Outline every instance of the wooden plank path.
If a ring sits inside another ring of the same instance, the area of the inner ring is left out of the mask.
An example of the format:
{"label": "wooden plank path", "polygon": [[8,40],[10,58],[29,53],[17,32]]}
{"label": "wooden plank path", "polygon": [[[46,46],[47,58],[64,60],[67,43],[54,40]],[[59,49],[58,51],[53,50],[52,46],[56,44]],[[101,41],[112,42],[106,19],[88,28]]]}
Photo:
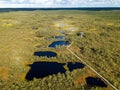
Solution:
{"label": "wooden plank path", "polygon": [[113,88],[113,89],[118,90],[115,86],[111,84],[108,80],[101,75],[94,69],[83,60],[72,51],[68,48],[72,46],[74,42],[72,42],[68,47],[67,45],[67,50],[77,58],[84,64],[89,68],[100,77]]}

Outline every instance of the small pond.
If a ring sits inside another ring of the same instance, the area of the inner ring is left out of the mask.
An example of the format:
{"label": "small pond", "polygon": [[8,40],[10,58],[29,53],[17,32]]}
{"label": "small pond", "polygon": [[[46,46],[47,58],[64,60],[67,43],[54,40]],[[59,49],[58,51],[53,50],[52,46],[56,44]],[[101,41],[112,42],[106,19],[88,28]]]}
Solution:
{"label": "small pond", "polygon": [[52,38],[59,39],[64,39],[65,41],[65,36],[56,36]]}
{"label": "small pond", "polygon": [[[29,80],[33,80],[33,78],[41,78],[51,75],[59,73],[65,73],[66,71],[64,67],[64,65],[68,64],[67,65],[67,66],[71,71],[75,69],[81,69],[81,63],[78,62],[74,63],[71,62],[65,63],[49,62],[45,62],[41,61],[43,62],[34,62],[33,64],[27,65],[31,68],[30,69],[26,75],[25,79],[26,78],[29,82]],[[74,65],[78,64],[77,65],[77,66]],[[83,69],[83,66],[82,67]]]}
{"label": "small pond", "polygon": [[54,57],[58,56],[57,55],[57,53],[50,51],[37,51],[39,52],[34,52],[34,56],[45,57],[45,56],[49,58]]}
{"label": "small pond", "polygon": [[105,82],[100,79],[101,78],[95,77],[87,77],[86,80],[87,85],[90,86],[95,86],[102,87],[106,87],[108,86],[104,83]]}
{"label": "small pond", "polygon": [[56,41],[54,42],[47,47],[55,48],[57,46],[67,46],[71,44],[67,41]]}
{"label": "small pond", "polygon": [[77,62],[75,63],[69,62],[67,66],[71,72],[72,71],[75,69],[80,68],[80,69],[84,68],[85,65],[81,63]]}
{"label": "small pond", "polygon": [[65,36],[56,36],[47,38],[44,39],[49,41],[53,39],[61,40],[65,40]]}

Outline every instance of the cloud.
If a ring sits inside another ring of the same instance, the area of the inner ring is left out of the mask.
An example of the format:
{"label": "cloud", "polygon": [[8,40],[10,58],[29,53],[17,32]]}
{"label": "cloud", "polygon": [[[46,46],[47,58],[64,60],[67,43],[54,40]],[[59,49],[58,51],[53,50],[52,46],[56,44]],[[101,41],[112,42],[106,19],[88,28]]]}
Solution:
{"label": "cloud", "polygon": [[120,0],[0,0],[0,7],[120,7]]}
{"label": "cloud", "polygon": [[56,2],[62,2],[64,0],[56,0]]}
{"label": "cloud", "polygon": [[48,3],[53,2],[53,0],[28,0],[32,3]]}
{"label": "cloud", "polygon": [[26,1],[24,0],[12,0],[10,1],[14,3],[18,2],[22,3]]}

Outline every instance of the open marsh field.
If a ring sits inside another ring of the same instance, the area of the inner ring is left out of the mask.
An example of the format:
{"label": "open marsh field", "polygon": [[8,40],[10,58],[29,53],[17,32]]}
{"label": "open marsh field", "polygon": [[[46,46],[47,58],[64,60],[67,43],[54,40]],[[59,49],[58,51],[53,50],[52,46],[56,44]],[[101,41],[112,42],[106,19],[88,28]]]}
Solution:
{"label": "open marsh field", "polygon": [[92,71],[83,63],[67,50],[67,46],[74,42],[69,48],[78,56],[89,65],[93,68],[100,74],[104,77],[113,85],[118,89],[120,89],[120,10],[102,10],[98,11],[80,10],[37,10],[31,11],[20,11],[0,12],[0,90],[114,90],[110,85]]}

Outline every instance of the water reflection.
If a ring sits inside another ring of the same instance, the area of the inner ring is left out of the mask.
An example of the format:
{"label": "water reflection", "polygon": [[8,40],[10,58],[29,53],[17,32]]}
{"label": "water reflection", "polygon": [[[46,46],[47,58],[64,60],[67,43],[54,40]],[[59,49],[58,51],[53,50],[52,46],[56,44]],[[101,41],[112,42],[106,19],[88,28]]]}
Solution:
{"label": "water reflection", "polygon": [[61,40],[65,40],[65,36],[56,36],[47,38],[44,39],[49,41],[53,39]]}
{"label": "water reflection", "polygon": [[68,41],[56,41],[54,42],[47,47],[50,47],[55,48],[57,46],[66,46],[70,44]]}
{"label": "water reflection", "polygon": [[[33,80],[33,78],[41,78],[46,77],[46,76],[55,74],[60,73],[65,73],[66,71],[64,67],[62,66],[66,65],[66,63],[62,63],[52,62],[35,62],[32,64],[27,66],[30,66],[31,69],[29,71],[26,76],[26,79],[29,80]],[[68,62],[67,65],[68,67],[71,71],[78,68],[80,69],[81,67],[81,65],[82,63],[75,62],[77,63]],[[73,66],[76,65],[77,64],[77,66]]]}
{"label": "water reflection", "polygon": [[65,40],[65,36],[56,36],[53,38],[58,39]]}
{"label": "water reflection", "polygon": [[77,62],[74,63],[70,62],[69,61],[68,65],[67,65],[70,71],[73,71],[74,69],[81,68],[81,69],[84,68],[85,65],[81,63]]}
{"label": "water reflection", "polygon": [[92,86],[93,86],[106,87],[108,86],[104,83],[105,82],[100,79],[101,78],[93,77],[87,77],[86,80],[87,85]]}
{"label": "water reflection", "polygon": [[39,52],[34,52],[34,56],[45,57],[45,56],[49,58],[54,57],[58,56],[57,55],[55,52],[49,51],[37,51]]}

